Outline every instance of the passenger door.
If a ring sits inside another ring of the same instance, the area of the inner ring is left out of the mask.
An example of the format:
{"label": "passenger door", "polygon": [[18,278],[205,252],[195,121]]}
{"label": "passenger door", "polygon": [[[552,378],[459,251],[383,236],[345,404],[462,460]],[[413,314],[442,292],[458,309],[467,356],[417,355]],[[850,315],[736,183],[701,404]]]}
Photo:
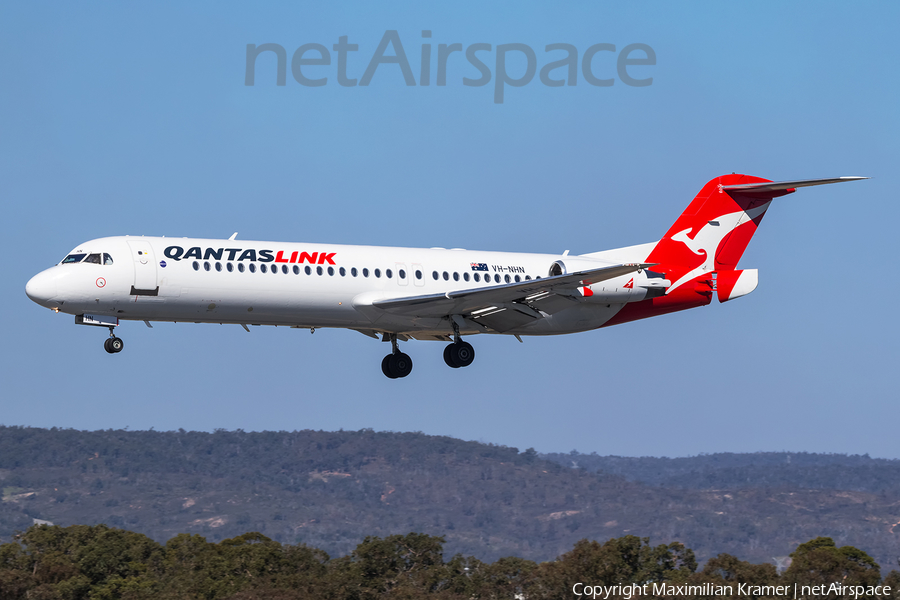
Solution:
{"label": "passenger door", "polygon": [[154,254],[152,248],[148,242],[142,240],[136,239],[127,241],[129,247],[131,251],[135,272],[134,284],[132,288],[131,295],[158,295],[157,268]]}

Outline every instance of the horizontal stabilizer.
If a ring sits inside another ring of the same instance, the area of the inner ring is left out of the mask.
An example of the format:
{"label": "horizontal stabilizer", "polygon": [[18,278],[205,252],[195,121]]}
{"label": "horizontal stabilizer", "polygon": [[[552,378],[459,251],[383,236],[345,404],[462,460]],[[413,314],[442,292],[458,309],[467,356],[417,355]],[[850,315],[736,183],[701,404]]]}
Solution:
{"label": "horizontal stabilizer", "polygon": [[798,180],[777,182],[765,182],[745,184],[727,185],[720,186],[722,189],[729,192],[769,192],[793,190],[800,187],[804,187],[858,180],[867,179],[869,177],[851,176],[820,179]]}

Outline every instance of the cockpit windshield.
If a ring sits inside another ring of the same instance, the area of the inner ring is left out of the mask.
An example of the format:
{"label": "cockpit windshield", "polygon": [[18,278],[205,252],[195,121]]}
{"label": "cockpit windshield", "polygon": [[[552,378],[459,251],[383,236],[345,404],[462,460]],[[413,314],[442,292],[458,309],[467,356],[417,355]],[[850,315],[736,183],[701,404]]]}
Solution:
{"label": "cockpit windshield", "polygon": [[112,256],[108,253],[93,253],[89,254],[85,253],[77,253],[66,256],[60,264],[65,264],[86,263],[108,265],[114,264]]}

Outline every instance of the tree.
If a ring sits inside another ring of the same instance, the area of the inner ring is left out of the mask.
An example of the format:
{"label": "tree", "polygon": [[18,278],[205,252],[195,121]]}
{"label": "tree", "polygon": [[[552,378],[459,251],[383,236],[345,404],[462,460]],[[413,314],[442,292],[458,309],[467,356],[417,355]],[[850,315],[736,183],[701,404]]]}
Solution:
{"label": "tree", "polygon": [[[854,547],[846,546],[838,548],[831,537],[819,537],[798,546],[791,555],[792,563],[782,577],[788,585],[812,586],[837,584],[859,586],[877,586],[881,579],[879,566],[868,554]],[[834,595],[821,594],[817,595],[809,594],[808,598],[819,598],[834,597]]]}

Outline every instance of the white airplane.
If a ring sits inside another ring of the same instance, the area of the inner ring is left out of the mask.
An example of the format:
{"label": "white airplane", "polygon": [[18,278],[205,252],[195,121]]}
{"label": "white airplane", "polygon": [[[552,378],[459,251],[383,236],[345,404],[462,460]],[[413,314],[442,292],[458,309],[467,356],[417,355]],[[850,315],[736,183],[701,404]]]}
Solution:
{"label": "white airplane", "polygon": [[863,179],[855,177],[774,182],[756,177],[730,173],[709,181],[660,241],[577,256],[477,251],[273,242],[237,241],[236,234],[225,240],[152,237],[110,237],[88,241],[71,251],[60,263],[34,276],[26,285],[26,295],[35,302],[54,311],[74,314],[76,323],[110,328],[104,348],[113,355],[125,347],[113,330],[123,320],[209,323],[281,326],[297,328],[348,328],[392,344],[392,352],[382,360],[382,371],[390,378],[406,377],[412,371],[412,359],[399,350],[398,342],[411,339],[448,341],[443,360],[452,368],[466,367],[474,361],[474,348],[461,337],[477,334],[550,335],[580,332],[709,304],[715,293],[721,303],[751,293],[758,284],[758,270],[735,268],[773,198],[794,192],[795,188]]}

